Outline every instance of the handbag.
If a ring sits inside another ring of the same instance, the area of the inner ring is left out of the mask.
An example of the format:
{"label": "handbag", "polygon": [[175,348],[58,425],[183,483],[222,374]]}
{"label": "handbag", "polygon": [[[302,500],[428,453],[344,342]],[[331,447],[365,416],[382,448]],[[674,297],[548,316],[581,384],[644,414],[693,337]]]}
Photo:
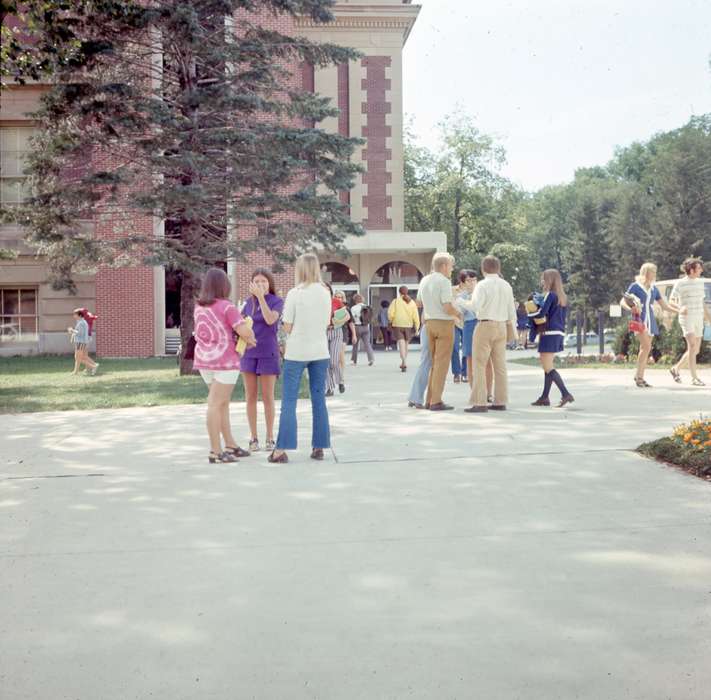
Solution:
{"label": "handbag", "polygon": [[628,331],[635,333],[642,333],[646,331],[646,327],[638,315],[634,315],[633,319],[628,322]]}
{"label": "handbag", "polygon": [[183,358],[187,360],[193,360],[195,354],[196,340],[195,336],[191,334],[189,339],[184,353]]}

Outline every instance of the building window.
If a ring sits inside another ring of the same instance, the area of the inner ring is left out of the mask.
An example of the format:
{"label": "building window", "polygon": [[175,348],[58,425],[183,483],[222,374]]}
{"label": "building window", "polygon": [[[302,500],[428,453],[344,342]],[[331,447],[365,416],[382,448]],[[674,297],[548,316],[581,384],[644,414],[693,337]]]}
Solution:
{"label": "building window", "polygon": [[26,171],[26,158],[30,148],[29,140],[36,130],[32,127],[0,127],[0,202],[3,207],[9,207],[18,206],[28,198],[30,193]]}
{"label": "building window", "polygon": [[38,335],[37,290],[25,288],[0,288],[0,342],[37,341]]}

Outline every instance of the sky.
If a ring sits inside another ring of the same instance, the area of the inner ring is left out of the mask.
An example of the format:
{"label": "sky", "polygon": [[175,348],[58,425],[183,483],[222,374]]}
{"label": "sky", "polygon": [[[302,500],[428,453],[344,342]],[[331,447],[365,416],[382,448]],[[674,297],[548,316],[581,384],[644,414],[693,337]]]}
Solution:
{"label": "sky", "polygon": [[506,148],[508,162],[501,172],[528,191],[571,180],[576,168],[604,164],[613,158],[615,147],[650,138],[653,134],[683,126],[691,115],[711,112],[711,0],[414,0],[422,9],[404,50],[404,110],[420,143],[436,149],[436,124],[447,114],[458,108],[473,116],[478,127]]}

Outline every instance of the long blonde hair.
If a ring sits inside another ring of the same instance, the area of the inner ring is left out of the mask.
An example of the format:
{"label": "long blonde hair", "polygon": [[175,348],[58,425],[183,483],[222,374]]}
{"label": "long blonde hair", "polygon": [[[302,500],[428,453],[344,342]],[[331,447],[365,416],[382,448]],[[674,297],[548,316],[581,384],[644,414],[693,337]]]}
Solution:
{"label": "long blonde hair", "polygon": [[295,266],[295,282],[296,286],[302,285],[307,286],[314,283],[322,283],[319,260],[316,254],[312,253],[305,253],[297,258]]}
{"label": "long blonde hair", "polygon": [[639,273],[636,278],[636,281],[640,284],[645,287],[651,287],[652,283],[651,280],[648,285],[648,280],[653,273],[656,278],[657,268],[656,264],[649,262],[647,262],[641,265]]}
{"label": "long blonde hair", "polygon": [[542,274],[544,287],[549,291],[554,292],[558,298],[558,302],[560,306],[567,306],[567,296],[564,290],[561,276],[559,271],[555,269],[547,269]]}

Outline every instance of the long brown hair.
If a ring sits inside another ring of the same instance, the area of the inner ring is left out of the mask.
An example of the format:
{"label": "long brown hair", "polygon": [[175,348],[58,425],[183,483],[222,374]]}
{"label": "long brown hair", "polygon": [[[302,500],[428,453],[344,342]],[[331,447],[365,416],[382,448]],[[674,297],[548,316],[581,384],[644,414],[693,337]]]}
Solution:
{"label": "long brown hair", "polygon": [[560,306],[567,306],[567,296],[564,290],[561,276],[558,270],[554,269],[547,269],[542,274],[544,285],[548,291],[554,292],[558,298],[558,302]]}
{"label": "long brown hair", "polygon": [[268,281],[268,292],[273,295],[276,295],[274,278],[271,272],[265,268],[260,267],[255,269],[251,276],[251,282],[258,276],[264,276]]}
{"label": "long brown hair", "polygon": [[203,279],[199,296],[197,303],[202,306],[209,306],[219,299],[228,299],[231,291],[231,284],[228,275],[220,268],[213,267],[208,270]]}
{"label": "long brown hair", "polygon": [[402,298],[407,304],[411,301],[411,297],[409,295],[409,290],[407,286],[403,285],[399,287],[398,291]]}

